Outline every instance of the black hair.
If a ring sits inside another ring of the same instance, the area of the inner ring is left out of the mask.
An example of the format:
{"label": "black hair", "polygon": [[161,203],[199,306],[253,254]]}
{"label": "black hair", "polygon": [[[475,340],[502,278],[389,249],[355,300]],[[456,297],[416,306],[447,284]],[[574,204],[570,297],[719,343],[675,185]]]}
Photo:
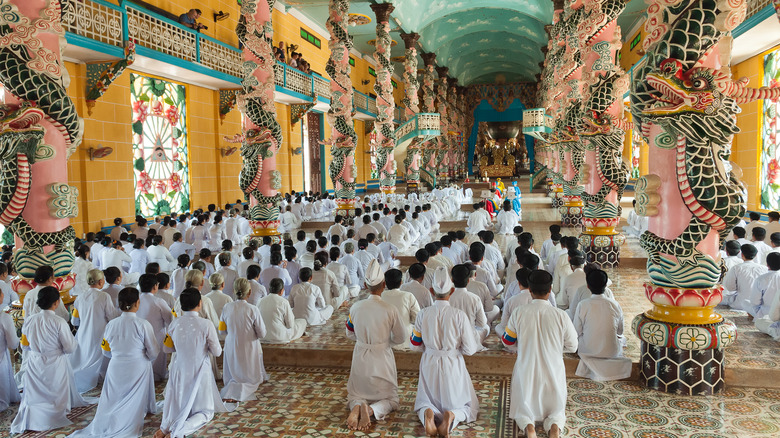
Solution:
{"label": "black hair", "polygon": [[161,287],[161,288],[170,284],[170,279],[169,275],[163,272],[161,272],[155,275],[158,283],[158,286]]}
{"label": "black hair", "polygon": [[386,271],[384,275],[386,286],[389,289],[398,289],[402,283],[402,279],[403,275],[401,271],[397,269],[391,269]]}
{"label": "black hair", "polygon": [[341,251],[339,247],[335,246],[331,248],[330,247],[329,254],[331,261],[335,261],[338,260],[339,256],[341,255]]}
{"label": "black hair", "polygon": [[750,260],[754,259],[756,257],[757,253],[758,252],[756,247],[752,244],[745,244],[741,246],[741,252],[745,259]]}
{"label": "black hair", "polygon": [[459,264],[454,266],[451,271],[452,279],[453,283],[456,288],[465,288],[468,284],[470,275],[470,271],[469,267],[463,264]]}
{"label": "black hair", "polygon": [[139,279],[138,282],[141,292],[147,293],[151,292],[154,287],[158,285],[158,281],[155,274],[142,274]]}
{"label": "black hair", "polygon": [[553,279],[551,274],[545,270],[535,270],[528,276],[529,290],[533,296],[543,296],[549,293],[551,290]]}
{"label": "black hair", "polygon": [[529,277],[533,270],[525,267],[522,268],[517,270],[516,274],[516,278],[519,284],[524,288],[529,288]]}
{"label": "black hair", "polygon": [[34,282],[38,284],[46,283],[48,281],[54,276],[54,271],[52,267],[47,265],[43,265],[38,267],[35,271],[34,278]]}
{"label": "black hair", "polygon": [[305,267],[300,269],[299,274],[299,279],[303,282],[309,281],[312,277],[312,269],[307,267]]}
{"label": "black hair", "polygon": [[55,287],[51,286],[46,286],[39,290],[36,303],[43,310],[49,310],[60,298],[59,291]]}
{"label": "black hair", "polygon": [[121,290],[118,295],[118,305],[119,309],[125,312],[130,310],[133,306],[139,299],[139,293],[137,289],[132,287],[126,287]]}
{"label": "black hair", "polygon": [[107,283],[112,284],[116,282],[122,275],[121,270],[116,267],[112,266],[107,268],[103,271],[105,279]]}
{"label": "black hair", "polygon": [[780,270],[780,253],[774,252],[770,252],[772,253],[767,254],[766,261],[768,268],[772,271],[776,271]]}
{"label": "black hair", "polygon": [[422,248],[415,252],[415,257],[418,262],[423,263],[427,262],[429,260],[430,256],[429,252],[426,249]]}
{"label": "black hair", "polygon": [[150,264],[149,262],[145,268],[145,273],[148,274],[158,274],[162,271],[161,270],[159,263],[155,262],[151,262]]}
{"label": "black hair", "polygon": [[588,289],[593,293],[591,294],[599,295],[603,294],[608,283],[609,278],[607,273],[600,269],[596,269],[586,274],[586,281]]}
{"label": "black hair", "polygon": [[425,265],[419,263],[415,263],[410,266],[408,272],[410,278],[414,280],[424,278],[426,270]]}
{"label": "black hair", "polygon": [[201,295],[199,291],[195,288],[185,288],[179,297],[182,311],[190,311],[196,308],[201,301]]}
{"label": "black hair", "polygon": [[254,265],[250,265],[247,269],[246,278],[249,280],[253,280],[259,277],[259,276],[261,272],[261,268],[259,266],[252,264]]}
{"label": "black hair", "polygon": [[758,226],[757,226],[751,229],[752,237],[757,241],[762,241],[765,239],[766,235],[766,229],[762,227]]}

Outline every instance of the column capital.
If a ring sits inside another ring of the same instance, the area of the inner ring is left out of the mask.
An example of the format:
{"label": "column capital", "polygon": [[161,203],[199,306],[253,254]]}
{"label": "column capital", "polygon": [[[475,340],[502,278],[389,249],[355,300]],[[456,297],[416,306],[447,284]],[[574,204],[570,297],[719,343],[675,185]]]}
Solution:
{"label": "column capital", "polygon": [[374,12],[379,23],[385,22],[389,21],[390,14],[393,12],[395,7],[390,3],[376,3],[369,5]]}
{"label": "column capital", "polygon": [[436,67],[436,70],[438,74],[439,78],[446,78],[448,74],[449,68],[445,66],[441,66],[443,67]]}
{"label": "column capital", "polygon": [[408,49],[414,48],[420,37],[418,33],[413,32],[411,33],[407,33],[401,32],[400,35],[401,39],[405,42],[405,48]]}
{"label": "column capital", "polygon": [[[564,6],[565,0],[552,0],[552,2],[554,6],[554,10],[560,10],[564,9]],[[373,4],[372,7],[373,9]]]}
{"label": "column capital", "polygon": [[424,62],[425,66],[434,65],[435,65],[436,59],[436,54],[431,52],[432,53],[421,53],[421,56]]}

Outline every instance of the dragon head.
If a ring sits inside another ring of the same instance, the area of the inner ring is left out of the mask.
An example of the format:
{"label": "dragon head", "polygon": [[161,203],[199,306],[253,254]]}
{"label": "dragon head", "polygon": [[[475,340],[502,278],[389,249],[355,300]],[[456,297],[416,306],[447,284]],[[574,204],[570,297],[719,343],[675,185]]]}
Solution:
{"label": "dragon head", "polygon": [[696,113],[706,115],[714,114],[722,104],[722,95],[717,89],[712,71],[705,68],[693,68],[684,72],[682,63],[678,60],[669,58],[660,63],[658,70],[648,74],[646,80],[648,84],[652,88],[651,97],[656,101],[642,112],[647,115],[654,116],[665,116],[684,113]]}
{"label": "dragon head", "polygon": [[0,157],[6,158],[15,155],[20,152],[25,153],[30,160],[34,160],[38,146],[43,140],[45,129],[38,123],[43,119],[45,114],[42,110],[27,103],[25,103],[20,106],[0,106]]}

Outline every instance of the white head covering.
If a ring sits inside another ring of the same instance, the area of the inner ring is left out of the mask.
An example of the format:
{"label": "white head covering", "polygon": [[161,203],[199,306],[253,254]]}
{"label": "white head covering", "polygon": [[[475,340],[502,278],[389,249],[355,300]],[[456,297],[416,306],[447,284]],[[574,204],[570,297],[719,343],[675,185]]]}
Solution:
{"label": "white head covering", "polygon": [[375,259],[372,259],[367,268],[365,274],[365,281],[368,286],[375,286],[381,283],[384,279],[384,273],[379,262]]}
{"label": "white head covering", "polygon": [[432,283],[432,287],[435,293],[439,295],[443,295],[449,293],[454,286],[445,267],[439,266],[434,272]]}

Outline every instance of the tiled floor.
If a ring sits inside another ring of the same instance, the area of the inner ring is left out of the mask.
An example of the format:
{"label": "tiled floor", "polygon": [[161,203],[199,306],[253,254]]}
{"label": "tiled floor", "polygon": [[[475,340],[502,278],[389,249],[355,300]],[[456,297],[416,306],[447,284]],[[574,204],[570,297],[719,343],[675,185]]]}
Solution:
{"label": "tiled floor", "polygon": [[[626,382],[601,383],[584,380],[570,380],[565,437],[681,438],[738,437],[777,437],[780,432],[780,390],[744,389],[730,389],[720,396],[706,397],[679,397],[651,391],[634,383]],[[389,437],[408,438],[425,436],[417,416],[412,410],[416,393],[417,375],[412,372],[399,372],[400,410],[366,432],[351,432],[344,427],[347,412],[345,404],[348,370],[276,368],[270,368],[271,381],[260,386],[257,401],[244,403],[234,412],[216,415],[213,421],[192,437],[245,437],[314,438],[351,436],[360,437]],[[480,402],[480,415],[476,422],[459,426],[453,436],[473,438],[513,438],[519,434],[508,414],[511,381],[506,377],[472,376]],[[47,433],[28,433],[22,437],[63,437],[74,430],[84,427],[94,416],[94,407],[79,409],[71,415],[74,425]],[[0,414],[0,435],[5,435],[17,409],[15,405]],[[144,436],[151,436],[159,425],[160,414],[146,418]],[[157,392],[162,392],[163,386],[159,384]],[[541,438],[546,435],[538,428]]]}

